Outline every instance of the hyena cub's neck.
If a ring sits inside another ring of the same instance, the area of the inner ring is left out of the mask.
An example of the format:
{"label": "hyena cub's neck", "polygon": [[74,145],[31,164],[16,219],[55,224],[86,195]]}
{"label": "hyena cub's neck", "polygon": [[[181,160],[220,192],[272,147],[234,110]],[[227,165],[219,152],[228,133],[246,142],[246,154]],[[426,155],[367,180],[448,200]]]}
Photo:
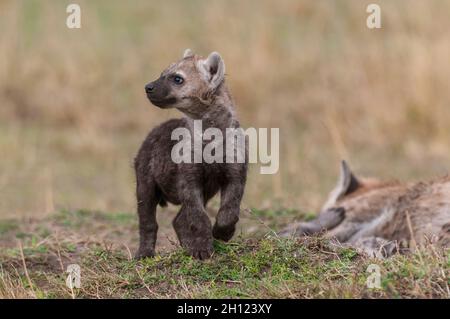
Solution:
{"label": "hyena cub's neck", "polygon": [[234,128],[238,126],[238,123],[235,114],[235,109],[234,102],[224,82],[206,99],[198,100],[199,105],[195,108],[201,108],[205,110],[202,115],[196,116],[196,114],[187,114],[186,118],[190,128],[192,130],[194,126],[194,121],[201,120],[203,130],[210,128],[217,128],[224,132],[225,132],[226,128]]}

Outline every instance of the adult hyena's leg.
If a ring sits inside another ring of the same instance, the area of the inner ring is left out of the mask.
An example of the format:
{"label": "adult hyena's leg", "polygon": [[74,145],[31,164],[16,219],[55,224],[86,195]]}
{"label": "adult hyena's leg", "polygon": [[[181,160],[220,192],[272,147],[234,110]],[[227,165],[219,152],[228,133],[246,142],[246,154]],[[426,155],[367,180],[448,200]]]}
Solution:
{"label": "adult hyena's leg", "polygon": [[211,223],[203,205],[203,199],[199,191],[189,191],[191,192],[186,192],[182,207],[173,221],[173,226],[181,245],[187,250],[189,254],[198,259],[205,259],[210,257],[213,251],[213,243],[211,227]]}
{"label": "adult hyena's leg", "polygon": [[362,228],[362,224],[361,223],[351,222],[344,220],[343,222],[336,227],[325,233],[325,238],[332,239],[336,240],[341,243],[346,242]]}
{"label": "adult hyena's leg", "polygon": [[354,242],[349,243],[349,246],[353,247],[363,253],[371,257],[383,259],[391,256],[398,251],[398,246],[396,241],[390,241],[383,238],[377,237],[367,237],[363,238],[360,238]]}
{"label": "adult hyena's leg", "polygon": [[345,210],[340,207],[336,208],[332,208],[322,213],[315,219],[311,221],[305,222],[299,222],[289,226],[277,234],[282,237],[284,237],[295,236],[295,237],[308,235],[312,235],[320,232],[329,230],[334,228],[340,224],[344,220],[345,216]]}
{"label": "adult hyena's leg", "polygon": [[138,216],[139,222],[139,229],[140,241],[139,248],[135,256],[137,259],[154,256],[158,227],[156,219],[156,209],[158,202],[154,180],[145,180],[138,176],[137,179],[137,187],[136,191]]}

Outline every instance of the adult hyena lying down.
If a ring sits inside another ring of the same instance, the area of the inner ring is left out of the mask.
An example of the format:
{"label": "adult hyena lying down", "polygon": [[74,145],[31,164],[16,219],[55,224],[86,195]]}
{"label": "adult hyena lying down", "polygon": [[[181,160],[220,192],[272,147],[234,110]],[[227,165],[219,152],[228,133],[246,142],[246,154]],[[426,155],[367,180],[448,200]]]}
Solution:
{"label": "adult hyena lying down", "polygon": [[300,222],[290,226],[279,233],[283,236],[296,236],[311,235],[325,230],[325,236],[354,247],[370,255],[380,257],[386,257],[397,251],[406,251],[427,242],[432,242],[444,247],[450,247],[450,176],[424,183],[408,184],[396,182],[383,182],[373,179],[356,178],[344,160],[341,165],[340,179],[316,219],[309,222]]}

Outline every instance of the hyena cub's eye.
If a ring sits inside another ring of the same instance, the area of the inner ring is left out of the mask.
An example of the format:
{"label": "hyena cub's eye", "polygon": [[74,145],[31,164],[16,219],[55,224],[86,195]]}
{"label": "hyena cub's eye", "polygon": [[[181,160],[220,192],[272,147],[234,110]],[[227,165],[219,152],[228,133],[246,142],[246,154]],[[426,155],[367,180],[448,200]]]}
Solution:
{"label": "hyena cub's eye", "polygon": [[181,76],[175,75],[173,78],[173,82],[178,85],[181,85],[184,81],[184,80]]}

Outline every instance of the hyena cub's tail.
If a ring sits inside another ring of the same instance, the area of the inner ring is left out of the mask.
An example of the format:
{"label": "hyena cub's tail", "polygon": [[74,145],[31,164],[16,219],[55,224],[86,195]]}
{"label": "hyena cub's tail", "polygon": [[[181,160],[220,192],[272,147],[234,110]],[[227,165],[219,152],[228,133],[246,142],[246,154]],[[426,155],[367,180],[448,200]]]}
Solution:
{"label": "hyena cub's tail", "polygon": [[160,206],[161,207],[165,207],[167,206],[167,202],[160,188],[158,187],[157,186],[155,191],[158,199],[158,203]]}

